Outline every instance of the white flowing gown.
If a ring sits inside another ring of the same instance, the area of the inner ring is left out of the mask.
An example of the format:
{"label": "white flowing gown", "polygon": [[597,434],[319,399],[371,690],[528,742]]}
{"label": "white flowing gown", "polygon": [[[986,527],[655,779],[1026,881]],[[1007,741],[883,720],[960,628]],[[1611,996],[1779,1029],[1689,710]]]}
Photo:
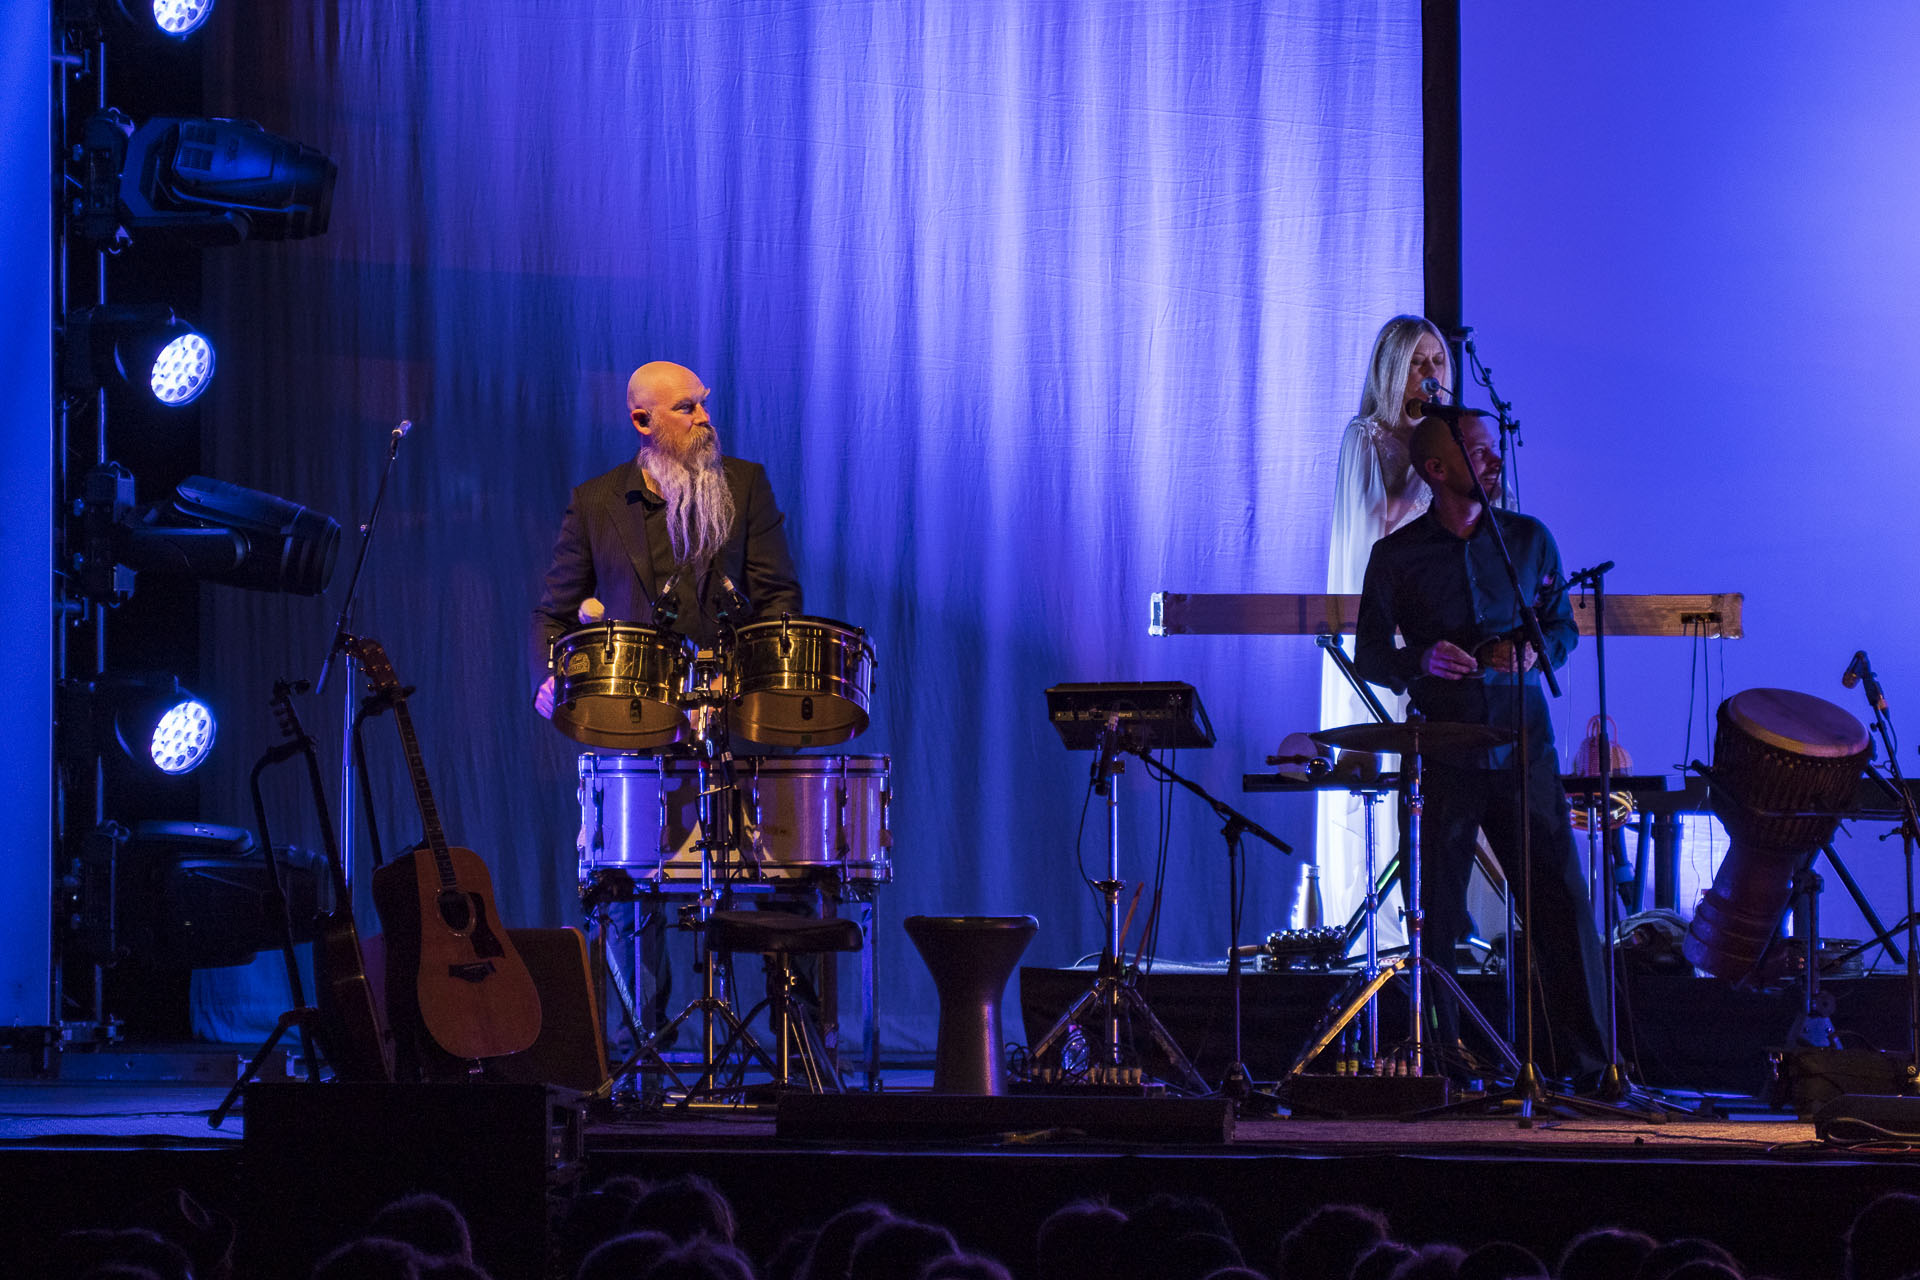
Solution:
{"label": "white flowing gown", "polygon": [[[1333,507],[1327,586],[1329,594],[1359,594],[1373,543],[1425,511],[1431,498],[1425,483],[1414,476],[1407,445],[1377,419],[1354,417],[1346,427],[1340,450]],[[1364,806],[1359,798],[1338,790],[1319,794],[1316,841],[1321,893],[1326,923],[1344,925],[1365,895]],[[1372,721],[1371,713],[1329,657],[1325,659],[1319,724],[1324,728]],[[1384,866],[1398,847],[1398,829],[1394,798],[1388,794],[1374,804],[1376,867]],[[1388,902],[1380,913],[1382,946],[1401,941],[1398,902]],[[1413,499],[1409,508],[1393,524],[1388,522],[1390,487]],[[1406,697],[1374,689],[1393,719],[1403,718]],[[1396,757],[1382,757],[1381,769],[1396,768]]]}

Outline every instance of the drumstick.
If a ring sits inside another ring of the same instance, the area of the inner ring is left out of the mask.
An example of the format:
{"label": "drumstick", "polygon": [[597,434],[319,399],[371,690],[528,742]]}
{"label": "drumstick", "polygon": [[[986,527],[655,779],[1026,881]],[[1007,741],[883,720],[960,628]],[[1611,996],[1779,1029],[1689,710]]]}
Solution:
{"label": "drumstick", "polygon": [[1136,950],[1132,964],[1133,969],[1138,969],[1145,947],[1152,935],[1161,901],[1160,896],[1157,892],[1151,906],[1144,927],[1139,946]]}

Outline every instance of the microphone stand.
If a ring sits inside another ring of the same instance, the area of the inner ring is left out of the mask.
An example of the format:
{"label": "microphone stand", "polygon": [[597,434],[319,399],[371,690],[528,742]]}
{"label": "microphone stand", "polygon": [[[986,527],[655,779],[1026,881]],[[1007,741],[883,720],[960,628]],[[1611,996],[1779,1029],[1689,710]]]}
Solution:
{"label": "microphone stand", "polygon": [[1243,835],[1251,834],[1283,854],[1294,854],[1292,846],[1153,756],[1146,749],[1130,746],[1125,748],[1142,760],[1150,777],[1177,783],[1203,800],[1223,822],[1221,830],[1228,856],[1229,978],[1232,1014],[1232,1060],[1225,1069],[1219,1094],[1234,1100],[1236,1110],[1272,1115],[1279,1107],[1278,1097],[1255,1088],[1244,1061],[1242,1003],[1242,958],[1239,946],[1239,931],[1242,915],[1243,878],[1240,873]]}
{"label": "microphone stand", "polygon": [[[1920,918],[1916,918],[1915,851],[1920,837],[1920,813],[1898,764],[1896,744],[1885,695],[1863,651],[1855,660],[1860,668],[1859,677],[1874,717],[1874,732],[1879,736],[1900,808],[1903,846],[1907,943],[1908,1023],[1908,1059],[1905,1082],[1908,1095],[1920,1088],[1920,951]],[[1807,963],[1811,972],[1817,959],[1809,954]]]}
{"label": "microphone stand", "polygon": [[[391,430],[385,461],[367,519],[359,526],[360,545],[329,646],[312,689],[316,696],[324,693],[334,658],[344,657],[349,671],[343,705],[343,726],[354,722],[355,710],[354,682],[351,677],[355,662],[346,647],[353,638],[348,630],[379,517],[402,439],[411,431],[413,423],[405,419]],[[353,883],[354,844],[353,823],[355,767],[354,754],[343,733],[338,827],[342,874],[350,890]]]}
{"label": "microphone stand", "polygon": [[1589,807],[1589,838],[1597,836],[1604,870],[1600,878],[1603,902],[1601,938],[1605,962],[1607,995],[1605,1048],[1608,1061],[1597,1093],[1605,1102],[1642,1107],[1651,1119],[1664,1119],[1668,1109],[1656,1097],[1632,1084],[1624,1072],[1619,1044],[1617,954],[1613,939],[1620,905],[1614,876],[1613,831],[1608,821],[1611,805],[1612,766],[1606,678],[1605,639],[1605,574],[1615,567],[1612,560],[1568,575],[1563,591],[1578,586],[1589,586],[1593,602],[1599,734],[1599,805]]}
{"label": "microphone stand", "polygon": [[1492,383],[1492,371],[1479,360],[1471,326],[1463,326],[1461,330],[1462,349],[1467,357],[1471,379],[1485,390],[1499,429],[1500,449],[1503,471],[1507,478],[1502,504],[1504,509],[1516,511],[1520,510],[1517,451],[1520,444],[1519,433],[1521,424],[1518,419],[1511,416],[1512,404],[1499,396]]}

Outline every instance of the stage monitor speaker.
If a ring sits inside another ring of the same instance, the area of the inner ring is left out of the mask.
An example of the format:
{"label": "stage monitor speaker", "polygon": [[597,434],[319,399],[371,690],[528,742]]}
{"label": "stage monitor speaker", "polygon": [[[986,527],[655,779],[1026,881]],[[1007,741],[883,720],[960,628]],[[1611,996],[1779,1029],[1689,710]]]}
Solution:
{"label": "stage monitor speaker", "polygon": [[552,1084],[593,1094],[606,1082],[609,1073],[598,994],[591,977],[586,939],[578,928],[510,929],[508,934],[532,975],[540,997],[542,1012],[541,1032],[533,1045],[523,1052],[498,1059],[495,1064],[499,1077],[510,1082]]}
{"label": "stage monitor speaker", "polygon": [[474,1261],[492,1276],[542,1276],[549,1256],[549,1219],[584,1167],[579,1095],[546,1086],[480,1082],[404,1084],[330,1082],[253,1084],[244,1092],[242,1157],[249,1223],[260,1227],[243,1237],[248,1255],[236,1273],[268,1280],[305,1280],[317,1258],[359,1234],[375,1211],[398,1197],[423,1190],[442,1195],[460,1208],[473,1228]]}
{"label": "stage monitor speaker", "polygon": [[782,1138],[821,1139],[874,1139],[889,1142],[959,1141],[1012,1132],[1046,1131],[1091,1141],[1188,1144],[1220,1144],[1232,1140],[1233,1111],[1230,1099],[1079,1097],[1063,1095],[966,1095],[914,1093],[795,1094],[779,1099],[775,1133]]}
{"label": "stage monitor speaker", "polygon": [[1920,1097],[1901,1095],[1844,1094],[1823,1105],[1813,1117],[1816,1136],[1820,1141],[1847,1144],[1881,1141],[1920,1142]]}

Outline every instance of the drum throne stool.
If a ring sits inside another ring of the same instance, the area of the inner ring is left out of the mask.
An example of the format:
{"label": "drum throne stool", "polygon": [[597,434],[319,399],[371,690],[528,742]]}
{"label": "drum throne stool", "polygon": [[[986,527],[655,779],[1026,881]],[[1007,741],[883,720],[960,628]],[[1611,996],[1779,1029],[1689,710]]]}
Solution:
{"label": "drum throne stool", "polygon": [[1039,927],[1035,917],[1025,915],[955,917],[909,916],[902,923],[929,969],[938,993],[940,1013],[933,1087],[934,1093],[999,1095],[1006,1093],[1006,1074],[1001,1052],[1001,1003],[1007,981]]}
{"label": "drum throne stool", "polygon": [[[845,1092],[835,1059],[799,993],[799,982],[790,957],[860,951],[863,943],[858,923],[852,919],[803,917],[777,911],[729,910],[716,912],[707,923],[709,950],[714,953],[758,953],[766,960],[769,995],[741,1019],[748,1024],[762,1008],[767,1009],[775,1041],[773,1083],[776,1090],[802,1085],[812,1092]],[[797,1057],[804,1079],[794,1080],[793,1065]]]}

